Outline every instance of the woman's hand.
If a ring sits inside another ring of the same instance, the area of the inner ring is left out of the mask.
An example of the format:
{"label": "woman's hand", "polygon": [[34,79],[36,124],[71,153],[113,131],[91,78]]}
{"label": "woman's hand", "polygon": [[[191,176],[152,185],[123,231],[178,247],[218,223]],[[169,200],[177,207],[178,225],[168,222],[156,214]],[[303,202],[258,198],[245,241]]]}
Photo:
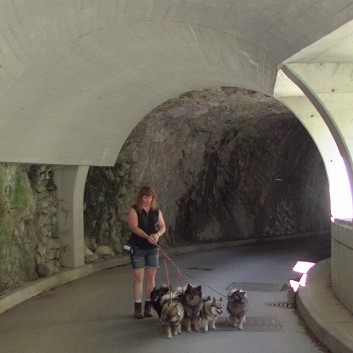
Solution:
{"label": "woman's hand", "polygon": [[160,236],[158,232],[156,233],[154,233],[149,236],[149,242],[153,244],[157,244]]}

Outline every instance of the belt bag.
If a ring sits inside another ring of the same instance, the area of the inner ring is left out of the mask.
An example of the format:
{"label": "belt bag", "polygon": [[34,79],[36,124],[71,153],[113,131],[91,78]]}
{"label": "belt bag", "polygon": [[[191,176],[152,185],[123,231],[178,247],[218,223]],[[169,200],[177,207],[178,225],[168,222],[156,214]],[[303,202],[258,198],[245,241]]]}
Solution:
{"label": "belt bag", "polygon": [[132,243],[130,239],[126,241],[123,247],[124,250],[130,255],[132,255],[137,249],[138,251],[138,247],[134,244]]}

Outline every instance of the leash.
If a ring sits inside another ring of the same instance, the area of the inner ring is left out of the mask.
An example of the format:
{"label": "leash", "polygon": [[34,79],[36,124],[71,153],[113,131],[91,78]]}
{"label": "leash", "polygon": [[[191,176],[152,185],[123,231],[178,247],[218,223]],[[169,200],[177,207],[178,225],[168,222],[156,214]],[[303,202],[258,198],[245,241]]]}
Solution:
{"label": "leash", "polygon": [[158,243],[157,245],[161,252],[163,256],[164,261],[165,269],[167,280],[167,284],[170,289],[172,288],[169,276],[169,273],[167,263],[167,259],[176,269],[176,270],[179,280],[182,289],[183,288],[184,288],[183,282],[182,280],[183,276],[186,281],[187,279],[185,275],[184,276],[180,269],[174,262],[161,246]]}
{"label": "leash", "polygon": [[[216,293],[222,297],[227,298],[227,296],[226,296],[210,286],[199,279],[195,276],[191,274],[187,271],[181,269],[173,260],[162,247],[158,244],[157,245],[163,256],[165,265],[167,279],[169,288],[171,288],[168,269],[167,265],[167,261],[169,261],[174,268],[176,269],[180,282],[181,282],[181,278],[182,278],[187,282],[189,278],[195,280],[212,291]],[[182,289],[183,288],[185,286],[181,285]]]}

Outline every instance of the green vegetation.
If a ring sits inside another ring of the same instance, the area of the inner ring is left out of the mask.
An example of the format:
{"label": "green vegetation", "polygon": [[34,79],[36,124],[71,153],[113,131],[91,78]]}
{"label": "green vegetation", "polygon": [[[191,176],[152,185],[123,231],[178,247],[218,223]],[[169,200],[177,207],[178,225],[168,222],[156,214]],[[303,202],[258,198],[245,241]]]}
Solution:
{"label": "green vegetation", "polygon": [[16,173],[14,179],[14,183],[10,199],[11,203],[11,208],[14,208],[20,211],[20,213],[26,217],[32,218],[36,207],[35,201],[33,195],[33,193],[28,180],[27,174],[20,170],[16,170]]}
{"label": "green vegetation", "polygon": [[0,166],[0,295],[5,293],[18,286],[24,281],[31,280],[36,278],[34,253],[36,241],[35,231],[32,220],[34,219],[36,208],[36,200],[28,179],[28,177],[24,167],[4,164]]}

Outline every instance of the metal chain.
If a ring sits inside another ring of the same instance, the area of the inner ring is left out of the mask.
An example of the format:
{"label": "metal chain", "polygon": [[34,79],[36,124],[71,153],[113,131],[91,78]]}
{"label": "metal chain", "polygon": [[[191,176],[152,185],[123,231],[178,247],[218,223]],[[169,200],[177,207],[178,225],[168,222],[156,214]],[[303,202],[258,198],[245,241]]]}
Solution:
{"label": "metal chain", "polygon": [[169,277],[169,274],[167,262],[165,256],[164,258],[165,270],[167,279],[167,283],[169,290],[170,298],[170,302],[172,299],[172,294],[171,285]]}
{"label": "metal chain", "polygon": [[171,288],[171,285],[169,277],[169,273],[167,263],[166,261],[168,260],[176,269],[176,270],[180,284],[182,288],[184,287],[183,283],[182,278],[187,281],[188,278],[186,277],[180,269],[174,262],[167,253],[164,251],[158,243],[157,245],[162,253],[163,255],[167,280],[167,285],[168,283],[169,288]]}
{"label": "metal chain", "polygon": [[164,256],[164,262],[166,275],[168,288],[171,288],[171,285],[169,277],[169,273],[166,259]]}
{"label": "metal chain", "polygon": [[[195,280],[208,288],[222,297],[226,298],[228,297],[213,288],[197,278],[197,277],[184,270],[184,271],[177,265],[176,264],[163,248],[158,244],[157,245],[161,252],[164,258],[165,264],[166,264],[166,260],[167,260],[173,265],[177,272],[180,282],[182,277],[187,283],[189,278]],[[166,265],[167,277],[167,278],[169,282],[169,275],[168,270]],[[168,282],[169,287],[171,283]],[[183,289],[183,284],[182,287]]]}

